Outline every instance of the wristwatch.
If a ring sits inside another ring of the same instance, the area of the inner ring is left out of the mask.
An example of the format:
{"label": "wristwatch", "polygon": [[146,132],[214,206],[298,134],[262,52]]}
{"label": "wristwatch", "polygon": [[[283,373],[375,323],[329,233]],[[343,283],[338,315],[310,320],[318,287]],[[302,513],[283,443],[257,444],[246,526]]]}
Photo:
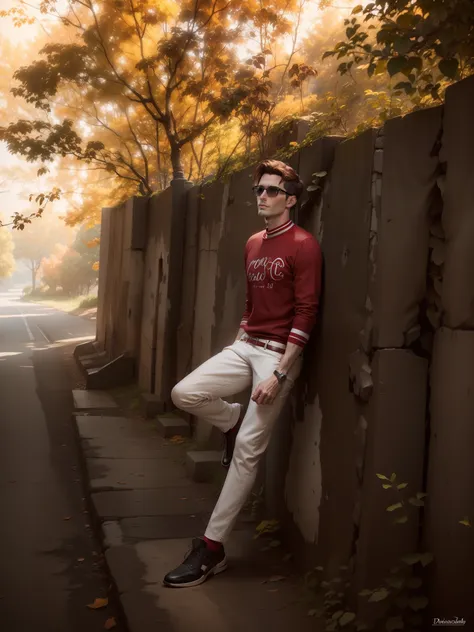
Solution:
{"label": "wristwatch", "polygon": [[277,370],[274,370],[274,374],[277,378],[280,385],[281,384],[286,380],[287,376],[285,373],[282,373]]}

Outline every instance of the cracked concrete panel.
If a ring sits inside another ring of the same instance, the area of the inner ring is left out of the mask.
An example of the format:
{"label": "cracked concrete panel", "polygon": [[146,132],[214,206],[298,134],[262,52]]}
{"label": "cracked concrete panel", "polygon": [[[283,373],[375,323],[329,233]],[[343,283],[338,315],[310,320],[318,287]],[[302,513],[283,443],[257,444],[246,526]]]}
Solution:
{"label": "cracked concrete panel", "polygon": [[196,299],[194,307],[194,319],[192,365],[192,370],[212,356],[212,330],[214,322],[215,289],[218,260],[217,254],[222,230],[223,216],[222,208],[227,204],[228,186],[223,183],[217,182],[203,187],[200,196],[198,249]]}
{"label": "cracked concrete panel", "polygon": [[[416,549],[418,536],[418,509],[410,506],[408,523],[392,526],[393,521],[402,515],[399,510],[387,513],[386,508],[400,500],[407,492],[410,496],[423,489],[423,471],[425,440],[425,421],[428,373],[428,362],[407,350],[390,349],[375,352],[372,364],[373,395],[365,415],[368,420],[361,495],[360,522],[355,571],[354,594],[363,589],[377,587],[403,554]],[[396,473],[397,483],[409,483],[406,491],[387,490],[381,486],[388,482],[378,479],[377,473],[389,477]]]}
{"label": "cracked concrete panel", "polygon": [[147,244],[145,256],[144,271],[143,296],[141,331],[141,340],[139,374],[139,386],[146,391],[154,392],[155,384],[154,376],[155,370],[157,339],[157,320],[159,302],[163,293],[163,283],[167,283],[168,273],[168,261],[169,243],[167,244],[165,238],[167,223],[169,226],[169,215],[165,210],[171,208],[171,188],[150,199]]}
{"label": "cracked concrete panel", "polygon": [[254,166],[233,174],[230,183],[228,200],[224,211],[221,237],[218,248],[218,259],[216,279],[214,313],[214,325],[212,335],[212,352],[216,353],[225,346],[232,343],[237,333],[245,305],[246,275],[244,261],[244,253],[246,242],[251,235],[265,229],[264,222],[257,214],[256,199],[252,191]]}
{"label": "cracked concrete panel", "polygon": [[436,334],[433,352],[431,376],[431,399],[430,403],[431,419],[428,482],[425,515],[425,529],[424,548],[434,554],[432,603],[436,608],[433,616],[446,617],[456,615],[468,621],[474,621],[474,574],[472,568],[474,557],[474,540],[472,529],[458,523],[466,516],[473,520],[474,502],[474,473],[472,453],[474,444],[474,332],[453,330],[442,327]]}
{"label": "cracked concrete panel", "polygon": [[124,284],[124,246],[125,238],[124,234],[125,226],[124,210],[125,204],[110,210],[109,234],[107,259],[105,265],[107,271],[104,292],[104,311],[105,347],[109,359],[113,359],[123,352],[126,342],[126,332],[123,324],[126,316],[126,303],[127,299]]}
{"label": "cracked concrete panel", "polygon": [[474,119],[472,113],[474,109],[474,76],[450,87],[446,95],[442,157],[447,163],[447,170],[445,187],[444,210],[442,220],[446,241],[445,263],[442,290],[442,300],[444,312],[444,324],[453,328],[474,329],[474,288],[472,282],[472,271],[474,267],[474,215],[473,211],[474,197],[474,180],[473,176],[474,156]]}
{"label": "cracked concrete panel", "polygon": [[290,458],[285,487],[285,497],[288,508],[306,543],[317,545],[318,541],[319,517],[319,510],[322,494],[321,464],[320,457],[320,437],[322,418],[322,413],[318,397],[314,403],[305,407],[303,423],[296,423],[293,428],[293,438]]}
{"label": "cracked concrete panel", "polygon": [[194,324],[194,309],[196,301],[197,273],[199,239],[199,217],[200,197],[202,188],[195,186],[187,192],[187,205],[185,243],[183,267],[182,297],[180,319],[177,338],[177,380],[180,380],[192,370],[192,343]]}
{"label": "cracked concrete panel", "polygon": [[378,224],[378,248],[374,302],[374,345],[380,348],[405,346],[405,333],[418,323],[419,306],[426,293],[426,277],[429,254],[429,213],[437,187],[436,179],[439,169],[439,160],[433,151],[441,129],[443,109],[439,107],[414,113],[402,118],[393,119],[385,124],[381,213]]}
{"label": "cracked concrete panel", "polygon": [[[334,136],[319,139],[309,146],[302,148],[299,154],[299,174],[306,187],[313,185],[321,186],[321,190],[306,192],[303,197],[300,208],[297,212],[297,223],[302,227],[310,232],[319,240],[322,235],[321,215],[323,206],[323,196],[328,194],[330,177],[330,172],[334,159],[336,148],[343,138]],[[327,175],[319,178],[313,174],[327,172]]]}
{"label": "cracked concrete panel", "polygon": [[100,260],[101,264],[99,268],[98,289],[97,331],[97,340],[103,349],[105,347],[107,312],[108,310],[106,300],[108,293],[108,288],[109,282],[108,277],[110,252],[111,246],[111,234],[112,208],[103,208],[101,214],[100,252]]}
{"label": "cracked concrete panel", "polygon": [[358,137],[338,145],[332,170],[330,193],[323,207],[324,234],[322,245],[325,263],[324,295],[317,349],[319,370],[312,376],[308,387],[310,391],[317,390],[323,417],[321,436],[321,468],[323,485],[320,515],[319,541],[324,561],[328,568],[338,570],[339,565],[346,564],[351,554],[353,534],[352,517],[355,492],[357,487],[356,467],[357,443],[355,434],[358,418],[358,403],[350,390],[348,359],[359,348],[359,333],[363,328],[366,316],[366,301],[369,275],[368,268],[370,226],[372,209],[371,193],[373,160],[376,130],[369,130]]}
{"label": "cracked concrete panel", "polygon": [[187,193],[192,186],[190,182],[183,180],[176,180],[171,183],[171,200],[166,207],[168,220],[167,231],[163,233],[168,249],[167,261],[168,273],[163,278],[158,307],[158,341],[156,359],[155,393],[167,408],[175,408],[171,401],[171,391],[177,380],[177,334],[180,321],[183,278],[183,265],[186,233]]}

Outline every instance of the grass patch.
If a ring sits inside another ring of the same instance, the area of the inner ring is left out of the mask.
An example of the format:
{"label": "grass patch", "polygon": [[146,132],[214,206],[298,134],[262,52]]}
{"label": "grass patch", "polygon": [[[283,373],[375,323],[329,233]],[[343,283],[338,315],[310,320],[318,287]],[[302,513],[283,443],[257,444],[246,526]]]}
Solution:
{"label": "grass patch", "polygon": [[90,308],[97,307],[98,305],[98,296],[88,296],[81,301],[79,305],[80,308]]}
{"label": "grass patch", "polygon": [[90,309],[97,306],[98,299],[95,295],[89,296],[80,296],[72,297],[56,294],[36,292],[32,294],[26,294],[22,297],[22,301],[35,303],[56,309],[67,313],[71,313],[81,309]]}

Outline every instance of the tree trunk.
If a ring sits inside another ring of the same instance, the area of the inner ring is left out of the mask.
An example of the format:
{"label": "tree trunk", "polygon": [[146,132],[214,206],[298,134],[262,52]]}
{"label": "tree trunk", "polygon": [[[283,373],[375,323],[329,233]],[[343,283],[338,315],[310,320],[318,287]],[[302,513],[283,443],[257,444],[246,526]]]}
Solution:
{"label": "tree trunk", "polygon": [[171,159],[173,174],[173,180],[185,179],[184,173],[184,169],[182,164],[181,149],[177,142],[170,138]]}

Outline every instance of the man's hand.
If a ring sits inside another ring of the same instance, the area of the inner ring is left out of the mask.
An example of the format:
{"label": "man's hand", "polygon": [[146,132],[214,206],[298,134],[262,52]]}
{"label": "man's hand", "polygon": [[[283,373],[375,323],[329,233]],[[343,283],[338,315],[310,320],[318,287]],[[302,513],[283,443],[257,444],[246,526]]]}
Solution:
{"label": "man's hand", "polygon": [[255,402],[260,405],[267,405],[272,404],[280,390],[281,386],[276,376],[272,375],[272,376],[262,382],[259,383],[253,393],[251,399]]}

